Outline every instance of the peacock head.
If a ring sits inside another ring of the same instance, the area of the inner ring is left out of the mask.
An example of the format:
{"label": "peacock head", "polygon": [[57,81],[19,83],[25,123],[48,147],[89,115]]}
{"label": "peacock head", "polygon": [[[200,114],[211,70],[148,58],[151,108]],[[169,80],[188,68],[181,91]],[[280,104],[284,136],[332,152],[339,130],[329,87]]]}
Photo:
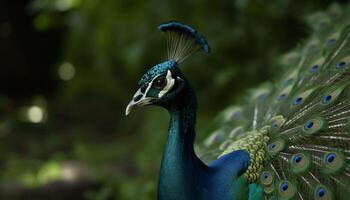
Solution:
{"label": "peacock head", "polygon": [[152,67],[144,74],[139,82],[139,87],[126,109],[126,116],[137,107],[148,105],[157,105],[166,107],[174,103],[181,96],[180,94],[189,86],[179,67],[179,63],[195,52],[201,49],[206,53],[211,52],[208,44],[204,37],[197,32],[193,27],[172,21],[173,22],[162,23],[158,28],[168,34],[168,60]]}
{"label": "peacock head", "polygon": [[147,105],[157,105],[165,107],[175,100],[178,95],[182,92],[186,85],[185,79],[183,75],[178,67],[178,62],[171,60],[169,60],[158,64],[149,69],[142,77],[138,85],[139,87],[126,109],[126,115],[128,115],[134,108]]}

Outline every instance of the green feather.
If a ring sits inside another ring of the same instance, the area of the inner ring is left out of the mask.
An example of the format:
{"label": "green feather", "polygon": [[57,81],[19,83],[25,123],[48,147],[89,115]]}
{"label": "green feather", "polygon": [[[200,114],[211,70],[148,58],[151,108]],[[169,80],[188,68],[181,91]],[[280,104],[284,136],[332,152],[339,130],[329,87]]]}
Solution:
{"label": "green feather", "polygon": [[[310,37],[303,44],[289,52],[279,60],[281,67],[280,74],[273,83],[265,84],[250,91],[242,104],[229,107],[222,115],[223,123],[220,129],[220,134],[216,133],[210,137],[210,149],[213,155],[218,155],[222,152],[228,153],[235,150],[246,148],[247,137],[260,133],[259,141],[249,141],[249,152],[252,157],[250,161],[254,161],[248,169],[251,175],[250,179],[259,185],[265,199],[317,199],[321,200],[330,199],[344,200],[349,198],[350,194],[350,53],[350,8],[337,5],[333,5],[328,10],[311,15],[307,20],[312,30]],[[221,138],[217,146],[213,145],[214,137],[216,141],[219,134]],[[258,175],[256,179],[251,172],[256,172]],[[256,160],[263,160],[261,164]]]}

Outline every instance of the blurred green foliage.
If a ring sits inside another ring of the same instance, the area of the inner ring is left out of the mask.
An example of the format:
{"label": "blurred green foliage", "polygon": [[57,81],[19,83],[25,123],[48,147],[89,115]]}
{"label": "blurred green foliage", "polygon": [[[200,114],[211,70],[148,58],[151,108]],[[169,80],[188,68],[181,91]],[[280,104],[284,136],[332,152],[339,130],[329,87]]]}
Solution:
{"label": "blurred green foliage", "polygon": [[[21,119],[20,114],[6,114],[7,118],[0,128],[10,126],[10,131],[0,139],[0,146],[4,169],[1,174],[3,180],[15,179],[28,186],[38,186],[62,177],[62,164],[67,161],[76,161],[91,168],[96,179],[101,185],[97,190],[86,191],[85,195],[87,199],[101,200],[108,199],[155,199],[159,165],[168,122],[167,112],[157,108],[142,109],[125,118],[124,110],[134,91],[139,78],[149,67],[164,60],[166,53],[166,39],[156,28],[159,23],[170,20],[176,20],[195,26],[208,40],[213,51],[210,56],[199,54],[193,56],[183,63],[183,71],[196,89],[199,101],[197,132],[199,141],[215,128],[216,124],[213,120],[218,112],[244,94],[245,90],[273,78],[278,70],[276,62],[280,55],[300,43],[308,34],[309,30],[304,22],[305,15],[327,7],[332,1],[308,1],[276,0],[271,2],[247,0],[220,0],[216,1],[202,0],[185,1],[153,0],[106,0],[102,1],[90,0],[34,0],[29,8],[38,13],[32,25],[39,31],[45,31],[51,29],[60,29],[64,31],[65,39],[60,61],[56,66],[52,66],[52,79],[62,79],[58,90],[53,97],[34,96],[32,105],[40,105],[46,118],[42,123],[34,124]],[[1,105],[6,105],[6,100],[1,100]]]}

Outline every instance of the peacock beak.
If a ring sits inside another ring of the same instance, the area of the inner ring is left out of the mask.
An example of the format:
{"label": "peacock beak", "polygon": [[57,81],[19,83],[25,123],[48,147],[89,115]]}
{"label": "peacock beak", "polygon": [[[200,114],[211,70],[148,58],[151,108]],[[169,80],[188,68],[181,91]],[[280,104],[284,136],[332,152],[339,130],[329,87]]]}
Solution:
{"label": "peacock beak", "polygon": [[127,106],[125,113],[126,117],[127,116],[133,111],[136,106],[136,105],[133,101],[133,99]]}
{"label": "peacock beak", "polygon": [[132,99],[127,106],[125,112],[126,116],[130,114],[136,108],[142,106],[151,104],[151,102],[152,98],[146,97],[145,97],[146,95],[141,91],[141,87],[134,95]]}

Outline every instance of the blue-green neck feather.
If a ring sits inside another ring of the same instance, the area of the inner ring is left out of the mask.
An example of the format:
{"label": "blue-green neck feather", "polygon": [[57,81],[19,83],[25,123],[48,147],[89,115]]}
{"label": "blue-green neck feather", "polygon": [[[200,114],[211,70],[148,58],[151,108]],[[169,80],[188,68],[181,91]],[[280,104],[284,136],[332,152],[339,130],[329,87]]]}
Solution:
{"label": "blue-green neck feather", "polygon": [[166,107],[170,113],[170,125],[166,144],[162,160],[159,181],[158,198],[162,200],[197,199],[220,199],[225,200],[248,199],[248,188],[245,180],[242,174],[247,168],[249,164],[249,157],[247,153],[243,151],[237,151],[231,154],[226,155],[207,166],[197,157],[194,151],[193,145],[195,137],[195,130],[196,110],[197,104],[195,94],[191,87],[187,85],[183,92],[170,104]]}
{"label": "blue-green neck feather", "polygon": [[192,176],[193,171],[200,165],[204,166],[196,156],[194,152],[193,145],[195,134],[194,130],[196,117],[196,98],[192,89],[186,89],[173,104],[168,107],[170,114],[170,125],[166,144],[162,160],[159,185],[159,199],[185,199],[187,195],[191,194],[190,188],[193,183]]}

